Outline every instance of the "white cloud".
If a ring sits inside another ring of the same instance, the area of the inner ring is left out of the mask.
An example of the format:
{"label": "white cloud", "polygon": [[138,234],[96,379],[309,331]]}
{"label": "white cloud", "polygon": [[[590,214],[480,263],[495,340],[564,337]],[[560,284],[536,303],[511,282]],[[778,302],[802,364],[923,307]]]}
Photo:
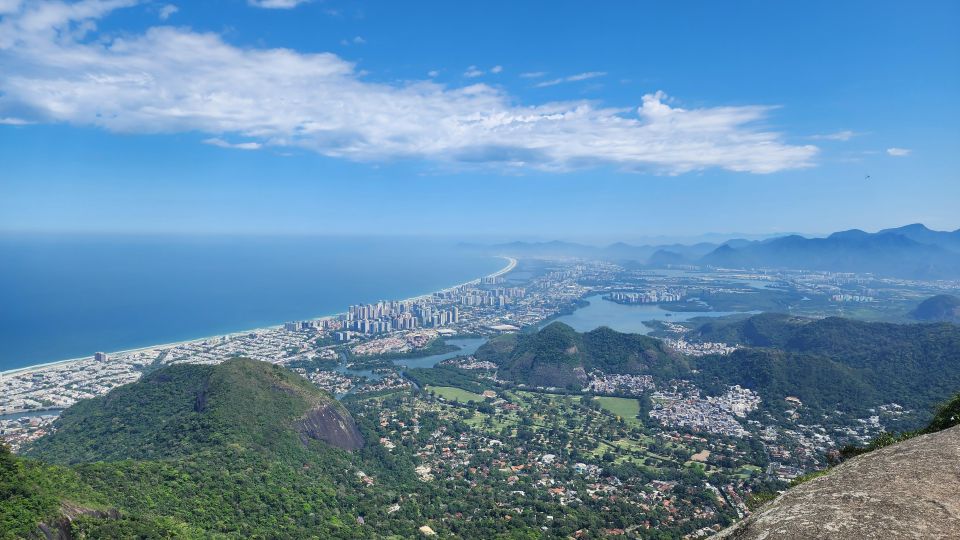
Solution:
{"label": "white cloud", "polygon": [[33,122],[28,121],[20,118],[10,117],[0,117],[0,125],[8,125],[19,126],[32,124]]}
{"label": "white cloud", "polygon": [[471,65],[467,69],[464,73],[464,76],[468,78],[474,78],[479,77],[485,74],[485,72],[476,67]]}
{"label": "white cloud", "polygon": [[823,140],[846,141],[851,139],[858,134],[853,131],[849,130],[843,130],[837,132],[812,136],[811,139]]}
{"label": "white cloud", "polygon": [[217,137],[209,138],[202,141],[203,143],[223,148],[247,150],[257,150],[264,146],[260,143],[255,142],[233,143],[229,142]]}
{"label": "white cloud", "polygon": [[503,70],[502,66],[498,65],[496,65],[490,69],[490,72],[494,74],[498,74],[502,72]]}
{"label": "white cloud", "polygon": [[585,72],[570,76],[543,81],[535,85],[537,87],[547,87],[569,82],[574,82],[605,76],[606,72]]}
{"label": "white cloud", "polygon": [[911,151],[910,149],[894,147],[886,148],[886,153],[891,156],[896,157],[904,157],[910,155]]}
{"label": "white cloud", "polygon": [[356,36],[351,39],[345,39],[340,41],[341,45],[345,45],[344,46],[353,44],[360,45],[365,44],[366,40],[360,36]]}
{"label": "white cloud", "polygon": [[311,0],[247,0],[247,2],[250,6],[268,9],[291,9],[296,7],[301,4],[309,2]]}
{"label": "white cloud", "polygon": [[538,78],[542,77],[546,75],[546,72],[539,71],[537,72],[525,72],[518,74],[522,78]]}
{"label": "white cloud", "polygon": [[432,70],[427,73],[430,78],[434,78],[438,76],[440,74],[438,70]]}
{"label": "white cloud", "polygon": [[[713,168],[760,173],[810,166],[818,148],[787,143],[782,135],[761,126],[769,121],[770,106],[710,107],[687,109],[676,106],[661,92],[645,95],[637,109],[610,108],[583,100],[521,105],[515,97],[483,83],[451,87],[428,80],[393,83],[369,82],[354,65],[333,54],[233,46],[214,33],[198,33],[182,27],[160,26],[139,33],[95,33],[95,21],[129,0],[85,0],[77,3],[47,2],[22,4],[16,15],[0,17],[0,117],[14,117],[29,121],[94,126],[118,133],[205,133],[213,145],[250,149],[266,146],[305,149],[328,156],[360,161],[413,158],[444,164],[481,164],[557,171],[601,165],[671,174]],[[579,80],[597,75],[586,73],[568,79]],[[229,138],[249,141],[229,144]]]}
{"label": "white cloud", "polygon": [[23,1],[24,0],[0,0],[0,15],[18,12]]}
{"label": "white cloud", "polygon": [[167,20],[171,16],[179,11],[178,7],[172,4],[168,4],[163,6],[159,10],[158,15],[161,20]]}

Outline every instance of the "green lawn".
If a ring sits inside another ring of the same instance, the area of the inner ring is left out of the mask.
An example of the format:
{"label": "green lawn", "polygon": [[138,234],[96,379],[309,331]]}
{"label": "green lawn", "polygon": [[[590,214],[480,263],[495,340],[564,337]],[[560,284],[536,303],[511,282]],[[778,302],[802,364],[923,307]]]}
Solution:
{"label": "green lawn", "polygon": [[618,416],[623,418],[625,422],[638,424],[642,422],[637,418],[640,411],[640,406],[637,399],[612,397],[599,397],[595,398],[601,407]]}
{"label": "green lawn", "polygon": [[432,391],[437,395],[449,401],[458,401],[462,403],[465,403],[469,401],[481,402],[485,400],[481,395],[458,388],[453,387],[435,386],[429,385],[425,387],[428,391]]}

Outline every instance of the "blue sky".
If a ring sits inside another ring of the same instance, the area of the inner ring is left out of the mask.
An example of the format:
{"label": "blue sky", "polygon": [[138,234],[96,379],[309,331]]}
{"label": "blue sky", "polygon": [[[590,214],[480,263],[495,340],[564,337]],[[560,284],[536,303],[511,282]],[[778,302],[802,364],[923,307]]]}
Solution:
{"label": "blue sky", "polygon": [[940,230],[960,228],[960,32],[960,4],[953,2],[629,2],[607,4],[563,2],[359,2],[282,0],[197,2],[102,1],[40,2],[0,1],[0,231],[370,234],[442,234],[462,237],[557,238],[604,241],[719,232],[824,232],[855,227],[870,230],[920,221]]}

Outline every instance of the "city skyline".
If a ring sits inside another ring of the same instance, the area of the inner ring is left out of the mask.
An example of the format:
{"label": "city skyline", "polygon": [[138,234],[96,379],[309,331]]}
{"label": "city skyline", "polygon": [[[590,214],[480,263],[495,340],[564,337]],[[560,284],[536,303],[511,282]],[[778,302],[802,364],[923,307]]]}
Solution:
{"label": "city skyline", "polygon": [[132,1],[0,2],[0,231],[223,234],[436,235],[501,239],[567,239],[599,243],[662,236],[695,237],[708,233],[824,233],[853,228],[875,230],[918,222],[943,231],[960,227],[955,215],[960,113],[955,97],[960,89],[960,43],[951,26],[960,8],[951,2],[928,3],[920,10],[893,3],[814,3],[796,7],[743,3],[732,6],[621,6],[600,12],[568,4],[493,5],[489,8],[435,4],[400,6],[362,2],[228,2],[215,6]]}

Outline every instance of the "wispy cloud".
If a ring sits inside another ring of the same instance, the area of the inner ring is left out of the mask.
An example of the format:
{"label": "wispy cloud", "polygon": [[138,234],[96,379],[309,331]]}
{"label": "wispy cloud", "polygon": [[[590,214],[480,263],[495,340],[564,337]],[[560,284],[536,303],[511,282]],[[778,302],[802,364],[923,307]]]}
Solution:
{"label": "wispy cloud", "polygon": [[542,77],[546,75],[546,72],[540,71],[536,71],[538,72],[525,72],[518,74],[522,78],[538,78]]}
{"label": "wispy cloud", "polygon": [[179,8],[175,5],[171,4],[167,4],[159,8],[158,15],[161,20],[167,20],[171,16],[179,11]]}
{"label": "wispy cloud", "polygon": [[905,157],[911,154],[912,150],[910,149],[894,147],[886,148],[886,153],[891,156],[896,157]]}
{"label": "wispy cloud", "polygon": [[356,36],[351,39],[345,39],[340,41],[341,45],[361,45],[366,43],[366,40],[360,36]]}
{"label": "wispy cloud", "polygon": [[464,77],[471,78],[476,78],[484,75],[486,73],[480,69],[476,66],[470,65],[464,73]]}
{"label": "wispy cloud", "polygon": [[203,143],[223,148],[247,150],[257,150],[263,147],[262,143],[254,142],[232,143],[220,138],[215,137],[213,138],[209,138],[202,141]]}
{"label": "wispy cloud", "polygon": [[312,1],[310,0],[247,0],[247,2],[250,6],[267,9],[292,9],[300,5]]}
{"label": "wispy cloud", "polygon": [[19,126],[32,124],[33,122],[28,121],[23,119],[12,117],[0,117],[0,125],[8,125]]}
{"label": "wispy cloud", "polygon": [[843,130],[838,132],[830,133],[826,134],[814,135],[809,138],[819,140],[847,141],[858,135],[857,133],[851,130]]}
{"label": "wispy cloud", "polygon": [[606,72],[585,72],[569,76],[543,81],[534,85],[537,87],[547,87],[570,82],[575,82],[600,77],[605,76]]}
{"label": "wispy cloud", "polygon": [[502,72],[503,71],[503,67],[499,65],[496,65],[490,69],[490,73],[494,74],[498,74]]}
{"label": "wispy cloud", "polygon": [[[680,107],[661,92],[646,94],[636,109],[607,108],[595,102],[581,100],[522,105],[516,97],[483,83],[452,87],[428,80],[393,83],[369,82],[354,65],[331,53],[301,53],[293,50],[233,46],[214,33],[199,33],[184,27],[160,26],[137,33],[123,31],[115,35],[94,31],[97,20],[131,0],[84,0],[75,3],[29,2],[18,5],[14,14],[0,17],[0,117],[16,117],[25,121],[95,126],[117,133],[205,133],[208,144],[250,150],[268,146],[280,149],[302,148],[328,156],[360,161],[414,158],[438,163],[477,164],[559,171],[603,165],[668,174],[715,168],[763,174],[813,165],[817,147],[787,143],[783,135],[769,129],[771,106]],[[565,78],[574,81],[600,76],[593,72]]]}

